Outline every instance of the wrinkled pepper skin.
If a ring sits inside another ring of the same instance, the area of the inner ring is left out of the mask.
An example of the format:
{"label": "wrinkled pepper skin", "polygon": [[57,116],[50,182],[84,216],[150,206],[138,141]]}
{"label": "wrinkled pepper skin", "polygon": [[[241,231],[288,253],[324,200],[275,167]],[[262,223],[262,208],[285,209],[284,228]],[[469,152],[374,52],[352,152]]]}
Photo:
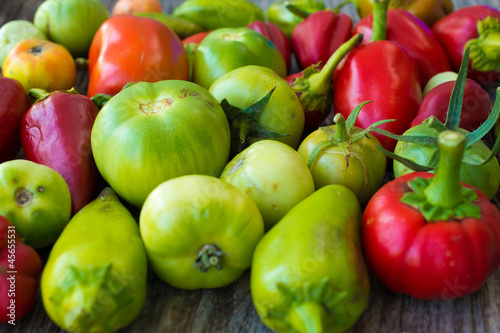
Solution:
{"label": "wrinkled pepper skin", "polygon": [[23,115],[29,109],[30,105],[28,98],[23,87],[20,82],[14,79],[0,76],[0,100],[2,101],[0,104],[0,163],[8,160],[13,157],[21,145],[20,134],[20,126]]}
{"label": "wrinkled pepper skin", "polygon": [[[388,8],[395,9],[399,8],[404,9],[416,16],[427,24],[429,27],[442,18],[453,11],[454,7],[451,0],[409,0],[404,1],[396,0],[391,0]],[[372,13],[374,0],[356,0],[355,3],[359,14],[362,19]]]}
{"label": "wrinkled pepper skin", "polygon": [[370,285],[360,246],[360,234],[361,208],[355,195],[343,185],[328,185],[318,190],[292,208],[271,230],[267,232],[258,244],[253,257],[250,281],[250,290],[255,307],[264,324],[274,331],[283,332],[343,332],[353,325],[364,310],[368,302]]}
{"label": "wrinkled pepper skin", "polygon": [[[472,131],[479,127],[488,117],[491,111],[491,103],[489,95],[478,83],[468,78],[465,84],[464,97],[461,112],[459,127],[468,131]],[[431,89],[423,99],[416,116],[411,123],[410,127],[418,125],[431,116],[435,116],[440,122],[445,123],[447,112],[449,106],[451,94],[455,83],[454,81],[447,81]]]}
{"label": "wrinkled pepper skin", "polygon": [[[461,8],[448,15],[440,20],[432,26],[432,31],[444,49],[449,59],[452,71],[458,72],[466,45],[471,41],[476,40],[480,40],[481,35],[488,36],[488,28],[484,29],[482,34],[478,31],[479,23],[489,17],[500,20],[500,10],[484,5],[476,5]],[[498,24],[491,24],[492,31],[489,35],[490,40],[479,43],[479,47],[475,49],[471,47],[468,77],[476,81],[481,85],[484,86],[500,78],[500,60],[499,41],[498,37],[500,29]],[[483,69],[475,67],[480,65],[479,64],[488,66]]]}
{"label": "wrinkled pepper skin", "polygon": [[[379,120],[392,119],[397,119],[396,121],[383,124],[378,127],[399,135],[409,128],[411,122],[416,116],[422,98],[422,94],[417,65],[404,49],[393,42],[387,41],[378,41],[355,47],[338,67],[334,78],[333,99],[335,113],[342,113],[345,119],[355,107],[364,101],[373,101],[362,108],[355,125],[364,129]],[[374,133],[385,149],[393,151],[396,141],[387,137]]]}
{"label": "wrinkled pepper skin", "polygon": [[394,292],[402,292],[416,298],[429,300],[434,299],[441,300],[462,297],[476,292],[488,277],[496,271],[500,262],[500,214],[498,210],[481,191],[476,190],[479,199],[475,202],[481,209],[482,219],[469,218],[453,221],[440,221],[428,222],[419,211],[400,200],[403,195],[411,190],[407,182],[418,177],[433,178],[434,174],[423,172],[414,172],[399,177],[383,186],[375,195],[367,205],[363,217],[362,235],[364,252],[368,266],[377,279]]}
{"label": "wrinkled pepper skin", "polygon": [[36,103],[25,113],[21,125],[21,140],[26,157],[33,162],[51,167],[63,177],[68,185],[71,196],[71,208],[73,215],[93,199],[98,176],[98,171],[91,150],[90,139],[92,127],[99,110],[89,98],[83,95],[65,92],[57,92]]}
{"label": "wrinkled pepper skin", "polygon": [[44,307],[49,317],[64,330],[75,332],[113,332],[127,325],[134,320],[141,310],[146,298],[147,284],[147,256],[140,234],[138,225],[128,210],[122,205],[114,192],[108,187],[103,190],[99,196],[76,214],[70,221],[53,247],[42,273],[41,282],[41,294]]}
{"label": "wrinkled pepper skin", "polygon": [[254,21],[264,21],[265,19],[262,9],[252,2],[245,0],[186,0],[173,10],[173,15],[192,22],[200,26],[206,30],[212,30],[220,28],[232,28],[243,27]]}
{"label": "wrinkled pepper skin", "polygon": [[287,72],[290,70],[291,62],[291,45],[289,39],[278,26],[270,22],[256,21],[246,26],[247,27],[258,32],[263,35],[271,41],[276,47],[279,50],[285,61]]}
{"label": "wrinkled pepper skin", "polygon": [[[388,10],[387,17],[387,21],[386,40],[392,41],[402,46],[413,58],[417,64],[419,71],[420,79],[422,87],[435,75],[442,72],[450,71],[450,65],[446,54],[438,41],[428,26],[422,23],[422,21],[408,11],[401,9]],[[368,44],[372,36],[373,15],[369,15],[360,21],[354,28],[353,33],[362,33],[364,36],[363,43]]]}
{"label": "wrinkled pepper skin", "polygon": [[323,66],[327,62],[331,55],[345,42],[351,37],[353,23],[351,18],[347,15],[342,13],[337,14],[329,9],[322,11],[318,11],[310,15],[303,21],[297,24],[291,35],[291,41],[293,50],[301,67],[305,68],[309,66],[314,65],[321,61]]}
{"label": "wrinkled pepper skin", "polygon": [[[6,217],[0,215],[0,291],[1,295],[0,300],[0,322],[5,323],[10,321],[16,322],[26,316],[34,306],[38,290],[38,283],[37,278],[42,270],[42,263],[40,257],[36,251],[22,242],[14,227]],[[15,282],[15,292],[10,291],[12,282]],[[16,275],[9,273],[9,271],[17,271]]]}
{"label": "wrinkled pepper skin", "polygon": [[102,24],[93,39],[89,53],[89,83],[87,96],[91,97],[98,93],[116,95],[127,83],[140,81],[153,82],[170,79],[189,80],[189,63],[187,54],[178,36],[168,27],[155,19],[125,14],[111,17]]}

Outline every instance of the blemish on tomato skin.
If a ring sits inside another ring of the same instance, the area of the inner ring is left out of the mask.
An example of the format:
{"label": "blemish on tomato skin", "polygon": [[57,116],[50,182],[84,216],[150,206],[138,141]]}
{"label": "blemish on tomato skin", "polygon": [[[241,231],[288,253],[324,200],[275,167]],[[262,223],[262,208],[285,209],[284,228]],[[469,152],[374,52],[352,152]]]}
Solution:
{"label": "blemish on tomato skin", "polygon": [[276,183],[272,185],[273,191],[277,191],[278,189],[278,184]]}

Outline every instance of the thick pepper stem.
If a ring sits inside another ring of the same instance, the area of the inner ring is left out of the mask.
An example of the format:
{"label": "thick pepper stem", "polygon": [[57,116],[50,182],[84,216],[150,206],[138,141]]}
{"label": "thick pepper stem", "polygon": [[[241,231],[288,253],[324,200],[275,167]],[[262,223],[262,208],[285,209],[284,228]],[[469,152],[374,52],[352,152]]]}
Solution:
{"label": "thick pepper stem", "polygon": [[428,202],[435,206],[446,208],[454,208],[463,202],[463,198],[461,194],[461,190],[462,186],[459,180],[460,172],[460,168],[465,149],[465,136],[459,132],[451,131],[445,131],[440,134],[438,143],[440,154],[439,163],[436,171],[436,175],[424,192],[425,192]]}
{"label": "thick pepper stem", "polygon": [[389,0],[374,0],[373,15],[373,19],[372,36],[371,41],[373,42],[375,41],[386,40],[387,22],[387,15],[389,4]]}
{"label": "thick pepper stem", "polygon": [[326,312],[323,306],[317,303],[313,302],[306,302],[292,308],[290,312],[290,322],[295,329],[299,332],[304,333],[324,333],[324,328],[323,319],[326,315]]}

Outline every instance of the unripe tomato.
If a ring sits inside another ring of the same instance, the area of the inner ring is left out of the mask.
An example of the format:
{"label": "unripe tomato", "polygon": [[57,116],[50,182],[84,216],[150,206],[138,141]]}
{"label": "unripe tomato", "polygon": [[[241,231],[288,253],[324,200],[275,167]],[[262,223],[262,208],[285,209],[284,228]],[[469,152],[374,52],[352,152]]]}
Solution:
{"label": "unripe tomato", "polygon": [[20,81],[26,91],[32,88],[40,88],[48,91],[63,90],[67,90],[71,88],[75,85],[77,72],[75,63],[73,58],[66,48],[63,46],[49,41],[37,39],[27,39],[16,45],[8,54],[3,65],[3,76],[13,78]]}

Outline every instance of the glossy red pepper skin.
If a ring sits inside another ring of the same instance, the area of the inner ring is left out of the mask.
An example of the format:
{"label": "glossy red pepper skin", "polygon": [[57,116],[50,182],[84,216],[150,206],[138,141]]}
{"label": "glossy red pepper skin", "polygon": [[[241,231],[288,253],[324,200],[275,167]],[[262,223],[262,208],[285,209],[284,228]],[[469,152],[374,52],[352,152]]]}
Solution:
{"label": "glossy red pepper skin", "polygon": [[255,21],[247,25],[247,27],[253,30],[258,32],[263,35],[271,41],[276,47],[282,55],[285,61],[287,72],[289,71],[291,64],[291,46],[290,41],[281,29],[275,24],[270,22]]}
{"label": "glossy red pepper skin", "polygon": [[70,191],[72,202],[72,213],[76,213],[94,198],[95,188],[99,174],[92,155],[90,140],[92,127],[99,110],[89,98],[83,95],[61,92],[57,92],[34,104],[24,115],[21,125],[21,140],[26,157],[31,161],[48,166],[57,171],[66,181]]}
{"label": "glossy red pepper skin", "polygon": [[400,201],[401,197],[411,190],[407,182],[417,177],[431,178],[435,175],[425,172],[414,172],[399,177],[383,186],[371,199],[364,211],[362,226],[362,237],[363,249],[368,266],[376,278],[392,291],[405,293],[416,298],[429,300],[434,299],[446,299],[462,297],[476,292],[491,274],[495,272],[500,263],[500,213],[497,207],[492,204],[481,191],[475,190],[479,198],[475,203],[481,208],[481,219],[467,218],[457,221],[440,221],[428,222],[418,210]]}
{"label": "glossy red pepper skin", "polygon": [[[5,323],[12,320],[14,323],[26,316],[33,307],[35,302],[38,290],[38,282],[37,278],[42,269],[42,263],[39,255],[34,249],[24,244],[18,236],[13,226],[7,218],[0,216],[0,318],[0,322]],[[11,282],[14,282],[14,288],[11,287]],[[14,274],[8,272],[12,271],[18,272]]]}
{"label": "glossy red pepper skin", "polygon": [[303,21],[297,24],[291,35],[291,45],[301,69],[316,64],[321,61],[324,65],[333,53],[345,42],[352,36],[352,20],[348,15],[341,13],[337,14],[330,10],[323,10],[311,14]]}
{"label": "glossy red pepper skin", "polygon": [[140,81],[153,82],[169,79],[189,80],[189,64],[187,54],[178,36],[168,27],[155,19],[124,14],[111,17],[102,24],[95,35],[89,51],[89,83],[87,96],[91,97],[98,93],[114,95],[120,91],[127,83]]}
{"label": "glossy red pepper skin", "polygon": [[[450,71],[450,65],[446,54],[438,41],[428,26],[414,15],[403,9],[393,9],[388,11],[387,16],[387,21],[386,40],[392,41],[402,46],[413,58],[418,65],[421,84],[423,88],[430,78],[439,73],[446,71]],[[365,37],[362,43],[366,44],[369,43],[372,36],[373,15],[369,15],[360,21],[353,29],[353,33],[362,33]]]}
{"label": "glossy red pepper skin", "polygon": [[0,159],[0,163],[8,160],[13,157],[21,145],[19,128],[23,114],[27,111],[30,106],[28,98],[21,83],[14,79],[0,76]]}
{"label": "glossy red pepper skin", "polygon": [[[394,42],[386,41],[377,41],[365,45],[361,45],[353,49],[339,66],[334,76],[333,97],[334,112],[343,114],[346,119],[352,110],[361,103],[367,101],[372,102],[364,106],[358,117],[355,125],[364,129],[378,121],[388,119],[396,119],[396,121],[383,124],[378,127],[399,135],[409,128],[411,122],[415,117],[422,99],[422,94],[417,65],[410,55]],[[396,140],[374,133],[385,149],[393,151],[396,144]]]}
{"label": "glossy red pepper skin", "polygon": [[[484,20],[489,16],[500,19],[500,10],[484,5],[475,5],[461,8],[449,14],[434,24],[431,29],[445,51],[449,59],[452,71],[457,72],[460,67],[463,53],[466,45],[468,41],[478,38],[479,35],[477,27],[480,20]],[[469,63],[469,68],[468,77],[474,80],[484,86],[499,79],[500,77],[500,70],[496,70],[483,72],[471,69],[471,64],[473,56],[471,53],[471,60]]]}
{"label": "glossy red pepper skin", "polygon": [[[488,117],[491,111],[491,101],[488,93],[476,82],[468,78],[465,85],[464,96],[461,112],[459,127],[467,130],[472,131],[479,127]],[[441,122],[445,123],[451,95],[455,82],[445,82],[433,88],[423,99],[416,116],[411,123],[410,127],[418,125],[428,118],[433,115]]]}

